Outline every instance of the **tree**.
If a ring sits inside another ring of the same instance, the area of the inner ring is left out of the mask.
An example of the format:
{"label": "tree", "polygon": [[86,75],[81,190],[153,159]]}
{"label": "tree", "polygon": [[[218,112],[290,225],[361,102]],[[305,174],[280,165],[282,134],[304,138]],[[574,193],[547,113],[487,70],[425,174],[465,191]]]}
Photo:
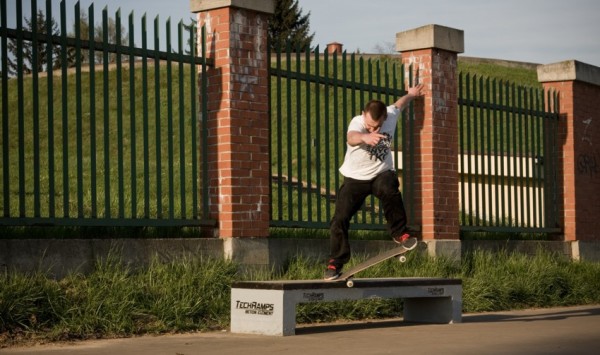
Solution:
{"label": "tree", "polygon": [[373,53],[385,55],[396,54],[396,45],[394,42],[386,41],[382,43],[377,43],[373,48]]}
{"label": "tree", "polygon": [[[117,44],[120,37],[120,46],[127,46],[129,42],[127,33],[123,25],[121,23],[119,30],[121,34],[117,33],[117,25],[116,20],[109,16],[107,23],[107,44]],[[102,24],[95,27],[95,42],[104,42],[104,25]],[[116,62],[117,54],[115,53],[110,53],[108,57],[109,64]],[[96,51],[96,63],[103,63],[103,53]]]}
{"label": "tree", "polygon": [[[197,35],[193,32],[188,39],[187,42],[187,47],[184,52],[187,54],[198,55],[199,50],[196,43],[192,43],[192,41],[196,39]],[[194,18],[190,18],[191,23],[187,24],[183,24],[183,27],[186,33],[190,33],[190,29],[191,31],[193,29],[195,32],[197,27],[197,22]],[[193,45],[196,49],[196,53],[192,53],[191,49]]]}
{"label": "tree", "polygon": [[[85,13],[81,13],[79,23],[80,30],[79,37],[80,40],[89,41],[100,43],[104,42],[104,27],[102,23],[95,26],[89,22],[89,16]],[[111,17],[107,17],[107,34],[108,44],[117,44],[117,40],[119,37],[117,31],[116,20]],[[120,46],[127,46],[129,43],[128,33],[122,23],[120,27]],[[100,49],[95,49],[94,63],[103,63],[103,51]],[[86,63],[90,61],[89,55],[87,50],[81,50],[81,62]],[[108,56],[108,62],[112,63],[116,62],[117,54],[111,52]],[[73,38],[77,38],[76,33],[76,25],[74,22],[73,27],[73,31],[68,35]],[[89,33],[91,26],[93,26],[94,31],[93,32],[94,38],[90,40]],[[127,60],[127,56],[122,56],[122,60]]]}
{"label": "tree", "polygon": [[[89,40],[89,31],[90,27],[88,15],[85,13],[81,13],[79,21],[79,40]],[[80,59],[83,64],[89,62],[89,55],[87,50],[81,50],[81,55]],[[73,32],[69,33],[69,36],[73,38],[77,38],[76,33],[76,29],[77,23],[73,23]]]}
{"label": "tree", "polygon": [[288,41],[293,49],[303,51],[310,47],[315,33],[309,34],[310,23],[309,18],[310,13],[303,15],[297,0],[275,0],[275,11],[269,22],[268,33],[270,46],[272,50],[282,49],[286,48]]}
{"label": "tree", "polygon": [[[8,72],[12,75],[16,75],[18,70],[18,62],[16,58],[22,57],[22,72],[25,74],[30,74],[34,71],[39,72],[46,70],[48,65],[53,69],[60,67],[60,46],[52,46],[52,61],[48,63],[47,56],[48,44],[43,40],[38,40],[36,48],[37,50],[37,61],[34,63],[33,54],[34,50],[33,45],[33,41],[25,40],[22,41],[22,48],[19,48],[17,39],[11,38],[8,41],[8,49],[11,55],[8,56]],[[41,10],[37,12],[35,28],[33,28],[33,20],[25,18],[25,23],[23,27],[23,31],[29,32],[34,35],[39,34],[43,35],[47,33],[47,20]],[[49,19],[50,23],[51,33],[54,37],[59,35],[58,25],[53,19]]]}

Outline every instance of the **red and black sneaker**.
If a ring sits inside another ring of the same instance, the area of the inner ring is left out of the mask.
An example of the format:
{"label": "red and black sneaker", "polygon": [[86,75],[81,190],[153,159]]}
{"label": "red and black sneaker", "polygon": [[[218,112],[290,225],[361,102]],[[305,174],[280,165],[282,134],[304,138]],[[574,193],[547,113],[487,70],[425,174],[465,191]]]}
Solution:
{"label": "red and black sneaker", "polygon": [[409,250],[413,249],[417,244],[417,239],[412,237],[407,233],[395,236],[391,239],[395,242],[402,245],[404,247]]}
{"label": "red and black sneaker", "polygon": [[324,280],[328,280],[328,281],[337,279],[341,274],[341,267],[337,267],[335,264],[333,259],[332,258],[329,262],[327,267],[324,273]]}
{"label": "red and black sneaker", "polygon": [[404,244],[410,237],[411,236],[407,233],[404,233],[404,234],[393,236],[392,239],[395,242],[399,244]]}

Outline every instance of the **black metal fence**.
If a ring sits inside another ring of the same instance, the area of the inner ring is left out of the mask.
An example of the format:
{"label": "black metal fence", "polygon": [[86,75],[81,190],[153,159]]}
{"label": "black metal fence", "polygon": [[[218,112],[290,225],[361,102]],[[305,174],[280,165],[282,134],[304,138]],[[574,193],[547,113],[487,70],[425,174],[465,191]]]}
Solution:
{"label": "black metal fence", "polygon": [[[352,117],[360,113],[366,102],[371,99],[378,99],[391,104],[404,94],[405,80],[405,67],[397,61],[383,58],[367,59],[355,54],[320,52],[318,47],[313,51],[293,51],[289,48],[276,52],[271,57],[270,71],[271,79],[271,128],[272,226],[327,228],[333,212],[335,199],[342,178],[338,171],[345,155],[347,124]],[[412,106],[401,115],[392,148],[402,185],[410,222],[414,213],[412,200],[411,171],[410,136],[412,132]],[[355,227],[362,229],[384,229],[385,221],[378,200],[371,196],[355,217]]]}
{"label": "black metal fence", "polygon": [[[196,56],[196,28],[178,22],[176,39],[172,38],[170,21],[165,21],[165,35],[161,38],[161,24],[156,16],[151,34],[144,14],[137,25],[133,13],[128,16],[125,28],[119,10],[110,18],[107,9],[102,10],[98,31],[93,3],[84,14],[77,3],[71,11],[73,31],[69,34],[66,3],[61,1],[57,24],[49,20],[54,18],[52,1],[46,0],[44,8],[38,10],[38,1],[31,0],[31,14],[24,14],[22,1],[0,0],[0,31],[2,66],[0,93],[2,159],[0,163],[1,186],[0,225],[35,225],[181,226],[214,223],[208,219],[208,192],[206,162],[205,118],[205,90],[198,91],[197,66],[206,69],[204,34],[200,43],[202,56]],[[361,110],[367,100],[375,98],[391,103],[404,93],[405,81],[410,81],[412,71],[391,58],[367,58],[354,54],[320,52],[318,47],[313,51],[293,51],[290,47],[269,56],[271,83],[271,126],[272,226],[326,228],[332,215],[336,193],[342,181],[338,169],[345,155],[347,122]],[[557,94],[462,74],[459,85],[459,146],[461,230],[557,232],[557,180],[556,176]],[[402,114],[392,146],[411,225],[413,221],[414,159],[410,142],[413,134],[412,106]],[[383,229],[385,221],[378,201],[370,197],[355,218],[355,226],[364,229]],[[47,21],[40,23],[37,14],[42,9]],[[9,26],[7,19],[15,19],[15,26]],[[141,38],[141,45],[135,45],[136,35]],[[200,87],[207,87],[204,77]]]}
{"label": "black metal fence", "polygon": [[[333,212],[335,197],[341,179],[338,169],[345,153],[347,123],[370,98],[378,98],[390,103],[403,93],[405,69],[398,61],[387,58],[364,58],[354,54],[320,53],[318,47],[313,51],[293,52],[288,48],[271,55],[271,94],[272,226],[327,228]],[[533,232],[537,233],[558,232],[557,223],[558,208],[556,179],[558,104],[557,94],[465,74],[459,76],[459,194],[461,231]],[[409,224],[414,226],[414,189],[411,183],[414,179],[414,156],[410,144],[413,133],[413,114],[410,108],[402,115],[394,143],[395,159],[409,216]],[[385,223],[378,200],[371,197],[356,216],[355,225],[361,229],[383,229]]]}
{"label": "black metal fence", "polygon": [[[1,99],[2,123],[0,136],[2,140],[0,225],[17,225],[181,226],[208,223],[208,200],[205,174],[201,168],[205,159],[203,128],[198,118],[205,109],[198,104],[197,66],[207,67],[207,60],[196,55],[197,28],[178,22],[175,40],[171,34],[170,19],[165,22],[164,32],[157,16],[154,20],[152,33],[148,30],[146,14],[137,22],[132,12],[125,27],[119,10],[111,18],[106,7],[102,12],[100,30],[95,27],[96,15],[93,3],[84,14],[77,3],[72,10],[73,31],[69,34],[66,3],[62,0],[56,24],[52,1],[46,0],[44,9],[38,9],[38,1],[31,0],[31,14],[24,14],[22,1],[16,0],[7,7],[7,0],[0,0],[0,18],[2,69]],[[8,26],[8,18],[17,20],[15,26]],[[136,33],[141,37],[141,45],[135,45]],[[39,11],[44,14],[45,22],[40,24]]]}
{"label": "black metal fence", "polygon": [[557,159],[558,95],[554,92],[545,92],[541,89],[528,88],[496,80],[465,74],[459,76],[459,92],[460,152],[459,156],[460,180],[461,229],[469,231],[534,232],[541,233],[558,232],[557,221],[558,216],[556,163]]}

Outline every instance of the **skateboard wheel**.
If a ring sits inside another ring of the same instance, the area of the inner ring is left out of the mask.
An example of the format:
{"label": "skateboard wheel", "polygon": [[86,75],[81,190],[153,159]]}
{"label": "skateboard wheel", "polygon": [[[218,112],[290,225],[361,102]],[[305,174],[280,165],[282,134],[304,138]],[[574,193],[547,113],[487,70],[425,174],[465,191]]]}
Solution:
{"label": "skateboard wheel", "polygon": [[406,256],[402,255],[398,257],[398,260],[402,263],[406,262]]}
{"label": "skateboard wheel", "polygon": [[346,286],[350,288],[354,286],[354,284],[353,280],[347,280],[346,282]]}

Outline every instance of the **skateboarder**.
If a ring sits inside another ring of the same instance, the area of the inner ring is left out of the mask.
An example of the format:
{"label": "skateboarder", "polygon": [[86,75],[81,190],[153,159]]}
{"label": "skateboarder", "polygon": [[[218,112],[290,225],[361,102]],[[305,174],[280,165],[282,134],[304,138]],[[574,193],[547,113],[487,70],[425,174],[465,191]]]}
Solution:
{"label": "skateboarder", "polygon": [[386,107],[384,103],[378,100],[371,100],[365,106],[362,114],[353,118],[349,125],[347,135],[347,151],[342,165],[339,170],[344,177],[343,182],[338,192],[336,201],[335,212],[330,225],[330,258],[324,276],[324,280],[334,280],[340,276],[343,265],[349,261],[351,253],[348,237],[348,231],[351,219],[362,205],[368,195],[372,194],[381,200],[388,231],[395,242],[400,243],[410,238],[406,231],[406,215],[392,156],[390,150],[398,119],[402,110],[406,108],[411,101],[422,94],[423,85],[419,84],[414,87],[409,88],[407,94],[398,99],[394,104]]}

